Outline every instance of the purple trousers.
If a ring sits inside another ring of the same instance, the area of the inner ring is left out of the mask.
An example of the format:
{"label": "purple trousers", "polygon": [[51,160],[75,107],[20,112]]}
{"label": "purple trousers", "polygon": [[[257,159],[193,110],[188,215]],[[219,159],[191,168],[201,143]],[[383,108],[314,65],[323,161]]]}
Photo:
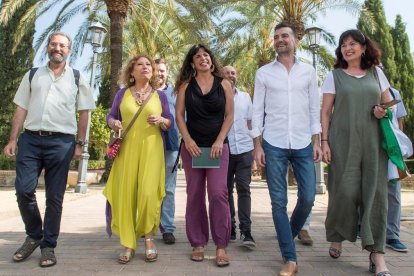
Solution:
{"label": "purple trousers", "polygon": [[[196,169],[192,168],[192,158],[184,146],[181,148],[181,156],[185,173],[187,185],[186,225],[186,231],[188,239],[192,247],[206,246],[209,238],[209,217],[210,219],[210,227],[213,240],[215,244],[218,248],[226,248],[229,242],[231,225],[230,211],[228,200],[227,176],[229,157],[229,151],[228,144],[224,144],[222,154],[220,168],[210,169]],[[206,205],[206,186],[208,195],[209,207],[208,216]]]}

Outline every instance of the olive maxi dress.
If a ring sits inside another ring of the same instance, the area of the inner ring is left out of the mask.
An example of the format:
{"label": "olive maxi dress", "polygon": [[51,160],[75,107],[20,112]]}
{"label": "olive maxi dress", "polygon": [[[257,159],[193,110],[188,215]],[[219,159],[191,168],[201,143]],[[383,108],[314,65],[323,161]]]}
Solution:
{"label": "olive maxi dress", "polygon": [[352,242],[356,241],[357,227],[360,221],[361,227],[360,232],[363,250],[384,252],[386,233],[387,207],[387,158],[386,153],[381,147],[382,136],[379,121],[372,113],[372,107],[381,101],[381,89],[372,68],[368,70],[365,76],[359,78],[348,74],[341,69],[333,69],[333,74],[336,92],[334,106],[329,129],[329,143],[332,156],[332,160],[328,170],[328,186],[329,198],[327,218],[325,223],[328,242],[340,242],[347,240]]}

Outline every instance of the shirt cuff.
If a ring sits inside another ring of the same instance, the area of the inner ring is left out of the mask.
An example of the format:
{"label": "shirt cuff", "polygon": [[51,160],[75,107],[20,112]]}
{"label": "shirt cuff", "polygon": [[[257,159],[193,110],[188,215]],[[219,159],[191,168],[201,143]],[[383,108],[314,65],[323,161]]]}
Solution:
{"label": "shirt cuff", "polygon": [[317,124],[313,124],[311,127],[311,133],[312,135],[319,134],[320,134],[322,130],[321,125],[320,123],[315,123]]}
{"label": "shirt cuff", "polygon": [[249,130],[249,134],[252,139],[253,139],[261,135],[262,133],[260,129],[256,127],[256,128],[251,129],[253,130]]}

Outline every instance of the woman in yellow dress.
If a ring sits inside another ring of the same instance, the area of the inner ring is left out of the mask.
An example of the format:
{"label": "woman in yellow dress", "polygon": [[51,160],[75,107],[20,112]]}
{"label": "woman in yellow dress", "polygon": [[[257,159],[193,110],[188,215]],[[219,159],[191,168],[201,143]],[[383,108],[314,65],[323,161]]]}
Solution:
{"label": "woman in yellow dress", "polygon": [[165,169],[163,133],[171,127],[172,119],[165,94],[154,89],[157,79],[154,61],[146,55],[139,55],[132,58],[122,70],[120,80],[125,87],[117,92],[110,112],[107,117],[107,124],[114,132],[125,130],[144,101],[149,97],[148,101],[122,141],[120,151],[114,161],[109,178],[103,193],[107,199],[107,230],[109,234],[113,232],[120,237],[120,243],[124,248],[118,259],[119,263],[124,264],[128,263],[134,255],[137,244],[137,238],[145,235],[145,260],[149,262],[157,260],[158,254],[152,236],[158,229],[160,222],[160,211],[163,198],[165,194],[164,184],[165,180]]}

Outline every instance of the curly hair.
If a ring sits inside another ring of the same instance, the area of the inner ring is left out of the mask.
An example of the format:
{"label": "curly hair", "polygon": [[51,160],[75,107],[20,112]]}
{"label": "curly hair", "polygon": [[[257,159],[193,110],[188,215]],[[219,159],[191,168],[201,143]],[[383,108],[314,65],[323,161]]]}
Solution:
{"label": "curly hair", "polygon": [[128,88],[134,85],[135,85],[135,80],[131,82],[130,80],[131,78],[131,74],[133,70],[134,66],[139,59],[143,57],[150,61],[152,69],[152,76],[150,80],[150,84],[154,89],[157,88],[158,82],[157,83],[158,77],[158,71],[156,70],[156,66],[154,61],[149,55],[143,54],[139,54],[135,56],[131,58],[130,58],[126,65],[121,69],[119,79],[119,84],[124,86],[124,87]]}
{"label": "curly hair", "polygon": [[177,91],[183,83],[189,82],[189,81],[193,75],[194,71],[193,67],[191,65],[192,61],[193,63],[193,58],[197,53],[200,49],[204,49],[209,55],[211,59],[212,65],[214,66],[214,70],[212,72],[213,75],[222,77],[222,68],[221,64],[217,61],[214,55],[210,49],[209,49],[204,45],[200,44],[196,44],[191,47],[186,55],[179,73],[176,79],[175,86],[174,86]]}
{"label": "curly hair", "polygon": [[334,68],[342,68],[346,69],[348,66],[348,64],[343,57],[341,50],[341,46],[344,42],[344,40],[350,37],[358,43],[362,45],[367,47],[364,53],[361,57],[360,67],[365,70],[380,64],[381,54],[380,49],[376,43],[364,34],[359,30],[355,29],[351,29],[342,33],[339,39],[338,47],[335,49],[336,59],[334,66]]}

